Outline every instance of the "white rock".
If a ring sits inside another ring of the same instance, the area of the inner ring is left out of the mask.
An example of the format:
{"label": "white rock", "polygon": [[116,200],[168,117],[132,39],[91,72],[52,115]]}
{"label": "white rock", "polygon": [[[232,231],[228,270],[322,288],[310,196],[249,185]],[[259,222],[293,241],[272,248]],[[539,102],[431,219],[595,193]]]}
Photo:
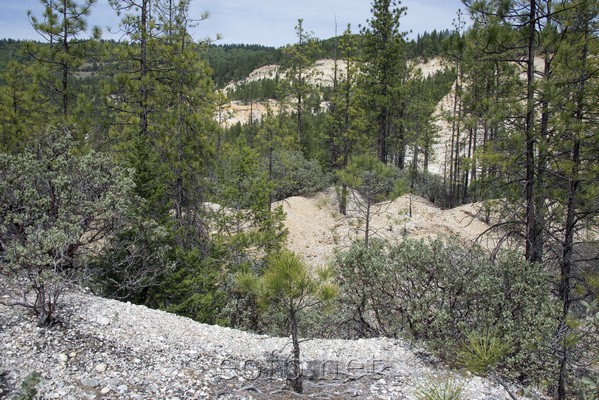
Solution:
{"label": "white rock", "polygon": [[105,363],[100,363],[96,365],[94,369],[98,372],[102,373],[106,371],[107,367],[107,364]]}
{"label": "white rock", "polygon": [[99,386],[100,384],[98,380],[93,378],[84,378],[80,380],[81,385],[85,388],[94,388]]}

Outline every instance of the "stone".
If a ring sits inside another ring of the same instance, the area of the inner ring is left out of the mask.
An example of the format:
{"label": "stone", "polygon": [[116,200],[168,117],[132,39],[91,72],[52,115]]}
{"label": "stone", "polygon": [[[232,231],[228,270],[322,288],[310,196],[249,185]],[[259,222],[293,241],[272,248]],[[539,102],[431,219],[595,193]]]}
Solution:
{"label": "stone", "polygon": [[85,388],[95,388],[99,386],[100,384],[98,380],[93,378],[84,378],[80,380],[81,385]]}
{"label": "stone", "polygon": [[106,371],[107,367],[107,364],[105,363],[100,363],[96,365],[94,369],[98,372],[102,373]]}

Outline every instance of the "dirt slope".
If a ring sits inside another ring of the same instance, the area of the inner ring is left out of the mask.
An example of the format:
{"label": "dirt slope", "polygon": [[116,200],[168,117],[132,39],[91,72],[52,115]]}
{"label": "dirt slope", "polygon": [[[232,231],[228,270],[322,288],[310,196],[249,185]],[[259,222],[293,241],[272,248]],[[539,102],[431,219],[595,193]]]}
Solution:
{"label": "dirt slope", "polygon": [[[338,211],[337,197],[334,189],[329,189],[310,197],[294,196],[279,203],[287,215],[285,225],[289,231],[287,246],[290,250],[302,254],[310,265],[322,265],[332,258],[335,249],[348,247],[354,238],[364,236],[363,221],[361,223],[359,208],[355,201],[349,205],[349,217],[341,215]],[[395,241],[401,240],[405,237],[419,238],[460,236],[466,242],[472,242],[490,226],[476,218],[476,205],[467,205],[448,210],[442,210],[423,198],[416,196],[404,195],[391,202],[380,203],[372,207],[373,216],[371,220],[371,237],[377,237]],[[408,215],[411,202],[412,216]],[[490,247],[492,242],[483,242]]]}

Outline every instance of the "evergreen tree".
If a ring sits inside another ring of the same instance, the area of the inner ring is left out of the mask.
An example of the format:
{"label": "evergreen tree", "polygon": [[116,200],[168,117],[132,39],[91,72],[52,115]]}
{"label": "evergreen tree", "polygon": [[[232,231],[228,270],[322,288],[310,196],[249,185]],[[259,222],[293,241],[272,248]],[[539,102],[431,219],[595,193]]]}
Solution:
{"label": "evergreen tree", "polygon": [[368,26],[361,29],[364,37],[362,73],[360,83],[361,89],[365,94],[363,107],[366,111],[368,119],[372,125],[371,129],[376,135],[375,148],[380,161],[386,163],[394,163],[399,167],[403,169],[405,162],[406,139],[404,129],[401,123],[406,99],[402,97],[402,86],[407,77],[408,71],[405,54],[405,42],[402,34],[399,30],[400,18],[405,14],[406,8],[400,6],[400,0],[374,0],[371,11],[372,17],[368,22]]}
{"label": "evergreen tree", "polygon": [[[559,295],[562,305],[561,329],[559,333],[560,345],[560,372],[557,385],[558,398],[565,399],[576,385],[574,381],[576,361],[583,360],[588,352],[581,344],[580,336],[571,329],[570,322],[579,297],[574,292],[583,293],[583,297],[598,296],[590,283],[596,275],[585,261],[581,261],[579,255],[587,245],[583,232],[592,227],[596,228],[596,218],[599,213],[597,202],[597,179],[599,171],[598,155],[599,137],[596,96],[599,85],[598,61],[590,54],[597,54],[599,43],[596,35],[599,2],[591,0],[579,2],[566,2],[555,4],[555,9],[551,10],[555,15],[555,27],[551,27],[552,53],[546,55],[545,66],[552,67],[551,76],[546,83],[553,83],[550,87],[543,88],[547,104],[542,103],[543,113],[542,123],[547,125],[545,139],[556,150],[547,157],[546,165],[548,170],[542,182],[551,187],[550,196],[562,214],[549,214],[551,218],[548,236],[557,239],[560,249],[558,255],[560,275]],[[560,96],[554,100],[554,95],[559,89]],[[599,254],[595,253],[591,258],[598,259]]]}
{"label": "evergreen tree", "polygon": [[120,16],[124,12],[119,28],[129,41],[127,45],[115,49],[116,70],[114,79],[105,89],[104,97],[113,117],[108,134],[115,154],[122,156],[122,160],[137,170],[136,187],[139,195],[147,201],[148,212],[156,221],[165,221],[168,205],[165,182],[160,177],[161,168],[159,154],[156,150],[156,143],[158,132],[150,122],[152,116],[157,123],[161,117],[151,114],[162,103],[161,94],[158,89],[158,81],[152,72],[159,70],[160,60],[158,56],[158,33],[151,0],[111,0],[110,4]]}
{"label": "evergreen tree", "polygon": [[576,302],[571,292],[576,286],[585,296],[589,294],[585,281],[589,279],[588,260],[597,260],[599,255],[590,250],[588,240],[582,233],[593,226],[599,209],[590,199],[596,191],[597,161],[596,103],[597,71],[596,60],[588,56],[597,49],[596,22],[598,10],[597,1],[531,1],[502,3],[478,2],[471,4],[478,36],[479,58],[483,62],[492,61],[495,66],[486,87],[477,86],[474,78],[467,112],[488,116],[478,119],[491,133],[482,151],[483,173],[501,182],[508,202],[501,217],[504,226],[513,226],[510,232],[522,232],[527,259],[531,261],[555,262],[559,267],[559,294],[563,309],[556,350],[560,363],[560,371],[556,381],[557,398],[564,399],[575,389],[573,355],[583,353],[571,330],[572,308]]}
{"label": "evergreen tree", "polygon": [[13,60],[8,63],[7,69],[2,75],[4,83],[0,88],[0,151],[13,154],[23,152],[27,146],[32,144],[31,140],[34,132],[39,132],[52,115],[46,114],[44,96],[40,93],[37,74],[33,71],[33,67]]}
{"label": "evergreen tree", "polygon": [[237,286],[242,290],[256,295],[259,303],[265,308],[271,306],[283,309],[288,317],[288,323],[292,346],[292,373],[287,380],[295,393],[302,393],[304,376],[301,365],[300,337],[298,324],[301,312],[306,309],[315,306],[324,301],[328,301],[336,297],[338,293],[338,287],[331,280],[332,274],[330,269],[321,268],[315,277],[300,256],[290,251],[282,251],[271,255],[268,259],[268,265],[259,277],[248,271],[244,271],[236,276]]}
{"label": "evergreen tree", "polygon": [[316,41],[310,32],[305,31],[303,24],[303,19],[298,19],[298,23],[295,27],[297,39],[297,44],[286,47],[283,51],[287,58],[286,62],[283,65],[288,67],[287,78],[290,83],[291,96],[293,97],[293,109],[295,113],[297,140],[302,149],[306,148],[306,134],[304,124],[305,115],[308,111],[307,104],[308,97],[312,94],[313,90],[309,81],[311,76],[309,70],[318,51]]}
{"label": "evergreen tree", "polygon": [[449,46],[448,55],[456,72],[456,80],[453,92],[453,108],[449,117],[449,121],[451,124],[451,143],[449,151],[449,160],[445,161],[449,163],[449,175],[444,177],[448,179],[450,206],[459,202],[462,188],[459,183],[461,177],[462,163],[462,155],[465,144],[461,136],[463,125],[463,114],[462,110],[463,106],[462,98],[464,74],[463,66],[465,47],[464,29],[465,23],[461,10],[458,10],[457,17],[453,22],[454,26],[454,30],[449,39]]}
{"label": "evergreen tree", "polygon": [[372,236],[377,234],[377,231],[371,227],[372,217],[385,211],[385,207],[375,204],[383,201],[398,195],[401,190],[401,182],[396,181],[397,173],[396,168],[390,165],[384,164],[375,157],[365,154],[356,157],[352,159],[346,168],[337,172],[342,183],[355,190],[352,194],[352,199],[355,206],[354,215],[350,214],[350,218],[355,217],[358,222],[356,230],[363,233],[364,243],[365,247],[369,247],[369,241]]}
{"label": "evergreen tree", "polygon": [[159,65],[158,69],[151,74],[156,81],[156,93],[161,96],[160,103],[156,102],[154,112],[161,117],[151,121],[155,131],[155,145],[159,155],[170,205],[175,212],[175,219],[180,221],[189,216],[191,210],[198,214],[203,192],[201,177],[205,175],[205,165],[212,151],[209,145],[209,137],[217,128],[213,118],[216,102],[210,68],[205,60],[201,58],[202,44],[197,44],[192,41],[188,32],[191,22],[188,16],[190,0],[170,1],[157,2],[157,28],[161,31],[156,48]]}
{"label": "evergreen tree", "polygon": [[[366,141],[364,137],[364,111],[359,107],[360,93],[357,85],[358,73],[357,47],[356,36],[352,34],[350,24],[339,41],[339,60],[335,59],[335,65],[333,89],[329,106],[328,121],[329,165],[330,170],[335,172],[346,168],[352,154],[359,154],[367,149]],[[339,197],[339,211],[345,215],[347,211],[347,201],[348,193],[346,184],[341,182]]]}
{"label": "evergreen tree", "polygon": [[96,0],[85,0],[80,4],[72,0],[39,0],[44,6],[43,19],[34,16],[32,11],[27,11],[31,24],[47,43],[47,45],[42,45],[32,42],[28,43],[27,50],[40,66],[39,73],[39,83],[43,85],[51,105],[65,118],[73,113],[74,104],[74,95],[72,87],[75,72],[86,60],[94,46],[95,40],[100,38],[101,33],[99,27],[93,27],[90,37],[83,37],[88,31],[87,19]]}

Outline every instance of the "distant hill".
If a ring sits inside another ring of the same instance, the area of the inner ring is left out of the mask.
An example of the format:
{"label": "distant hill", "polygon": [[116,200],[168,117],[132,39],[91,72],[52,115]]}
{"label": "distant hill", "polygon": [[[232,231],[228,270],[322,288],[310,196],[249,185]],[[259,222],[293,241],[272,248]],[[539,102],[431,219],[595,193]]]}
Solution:
{"label": "distant hill", "polygon": [[[270,64],[282,64],[284,56],[281,48],[270,47],[257,44],[211,44],[206,51],[205,56],[213,70],[213,79],[217,88],[222,88],[234,81],[240,81],[256,69]],[[443,52],[444,44],[450,36],[450,31],[434,32],[421,34],[414,40],[408,41],[406,45],[406,54],[408,58],[429,58],[438,56]],[[0,75],[5,69],[10,60],[24,61],[28,59],[25,49],[25,41],[10,39],[0,39]],[[336,48],[339,37],[334,37],[317,41],[319,50],[312,61],[316,62],[319,59],[331,59],[335,57]],[[101,45],[107,50],[114,46],[119,46],[123,44],[110,40],[102,40]],[[97,72],[102,72],[102,65],[98,64]],[[88,64],[94,64],[91,59]]]}

